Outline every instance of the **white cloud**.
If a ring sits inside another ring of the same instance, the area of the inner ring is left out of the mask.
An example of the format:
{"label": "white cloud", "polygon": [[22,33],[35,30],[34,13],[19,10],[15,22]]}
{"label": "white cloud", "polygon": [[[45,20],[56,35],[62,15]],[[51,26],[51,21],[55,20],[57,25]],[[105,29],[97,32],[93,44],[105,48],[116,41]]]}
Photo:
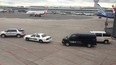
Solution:
{"label": "white cloud", "polygon": [[[94,3],[93,3],[93,0],[0,0],[0,3],[1,5],[10,5],[10,6],[31,6],[31,5],[36,5],[36,6],[91,6],[92,7]],[[116,3],[116,0],[100,0],[100,3],[102,6],[107,6],[107,7],[110,6],[111,4]],[[104,3],[105,3],[105,4]],[[103,5],[104,4],[104,5]],[[107,4],[107,5],[106,5]]]}

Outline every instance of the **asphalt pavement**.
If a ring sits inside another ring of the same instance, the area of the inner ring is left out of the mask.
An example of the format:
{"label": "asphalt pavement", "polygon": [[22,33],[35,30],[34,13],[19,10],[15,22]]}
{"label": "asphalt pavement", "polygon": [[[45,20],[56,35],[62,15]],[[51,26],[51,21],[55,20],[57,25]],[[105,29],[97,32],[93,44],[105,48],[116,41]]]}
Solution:
{"label": "asphalt pavement", "polygon": [[[9,28],[22,28],[24,29],[26,34],[29,34],[37,32],[42,32],[46,34],[51,36],[53,39],[51,43],[41,43],[29,41],[26,41],[22,38],[11,37],[5,38],[0,38],[0,65],[116,65],[116,40],[112,39],[111,44],[106,44],[100,43],[99,42],[97,46],[92,48],[88,48],[83,46],[68,46],[70,47],[63,46],[61,42],[63,37],[70,34],[71,33],[89,33],[89,31],[96,30],[104,30],[104,24],[105,20],[104,18],[100,19],[97,18],[99,17],[93,16],[84,16],[70,15],[48,14],[42,17],[29,17],[28,15],[22,14],[13,14],[4,13],[0,14],[0,31],[5,30]],[[113,20],[108,20],[111,21]]]}

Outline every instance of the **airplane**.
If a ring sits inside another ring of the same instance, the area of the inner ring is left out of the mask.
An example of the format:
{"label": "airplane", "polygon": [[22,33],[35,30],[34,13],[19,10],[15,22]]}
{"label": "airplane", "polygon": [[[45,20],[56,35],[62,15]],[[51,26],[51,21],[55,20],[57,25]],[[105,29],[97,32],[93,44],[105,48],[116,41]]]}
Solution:
{"label": "airplane", "polygon": [[35,16],[36,18],[36,16],[41,17],[41,16],[46,14],[48,10],[48,8],[44,8],[46,9],[43,11],[28,11],[25,13],[31,16]]}
{"label": "airplane", "polygon": [[113,6],[112,11],[108,12],[105,12],[102,7],[98,4],[98,1],[97,4],[95,0],[94,1],[94,5],[95,3],[94,7],[98,8],[98,12],[96,13],[97,17],[98,15],[100,19],[101,17],[110,18],[114,18],[114,14],[116,11],[116,9],[113,5],[112,8]]}

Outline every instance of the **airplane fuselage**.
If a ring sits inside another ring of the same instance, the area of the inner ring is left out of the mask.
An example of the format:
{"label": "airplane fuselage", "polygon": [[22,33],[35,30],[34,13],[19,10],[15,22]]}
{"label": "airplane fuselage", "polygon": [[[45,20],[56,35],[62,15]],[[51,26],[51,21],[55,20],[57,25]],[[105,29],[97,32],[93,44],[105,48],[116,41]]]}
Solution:
{"label": "airplane fuselage", "polygon": [[106,15],[104,15],[100,12],[99,12],[95,15],[102,17],[113,18],[114,18],[114,13],[112,12],[106,12],[105,11]]}

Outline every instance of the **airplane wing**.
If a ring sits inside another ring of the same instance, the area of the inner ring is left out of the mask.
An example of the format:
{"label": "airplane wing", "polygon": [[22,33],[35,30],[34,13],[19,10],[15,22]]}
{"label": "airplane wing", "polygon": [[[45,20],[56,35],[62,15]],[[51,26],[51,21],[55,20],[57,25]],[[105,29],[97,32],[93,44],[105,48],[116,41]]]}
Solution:
{"label": "airplane wing", "polygon": [[107,16],[107,15],[100,5],[98,4],[97,3],[96,8],[98,8],[98,12],[105,16]]}
{"label": "airplane wing", "polygon": [[[101,17],[114,18],[114,15],[113,12],[105,12],[103,9],[98,3],[99,0],[97,1],[97,0],[94,0],[94,7],[96,7],[98,10],[97,14],[96,15]],[[96,1],[97,1],[97,2]]]}

